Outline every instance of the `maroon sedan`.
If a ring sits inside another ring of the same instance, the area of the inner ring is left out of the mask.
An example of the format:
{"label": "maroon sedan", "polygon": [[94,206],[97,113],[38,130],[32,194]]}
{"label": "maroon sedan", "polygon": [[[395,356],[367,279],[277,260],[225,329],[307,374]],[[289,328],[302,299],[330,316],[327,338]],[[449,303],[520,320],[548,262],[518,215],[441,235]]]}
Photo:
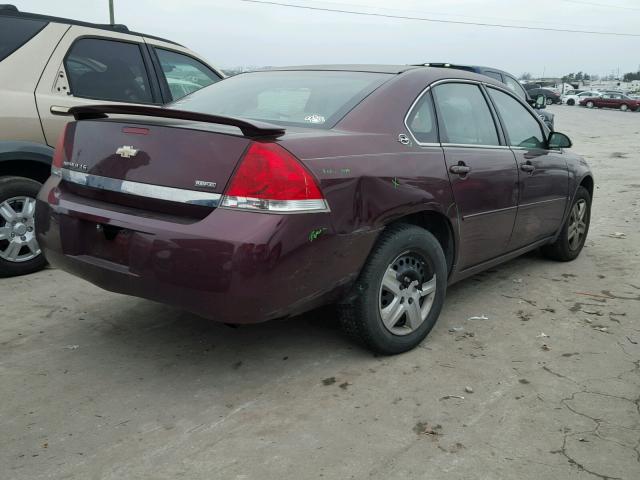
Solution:
{"label": "maroon sedan", "polygon": [[589,108],[597,107],[600,108],[610,108],[619,109],[623,111],[629,111],[627,110],[635,111],[640,108],[640,101],[631,98],[623,94],[615,93],[606,93],[598,97],[591,97],[582,99],[579,103],[581,106],[585,106]]}
{"label": "maroon sedan", "polygon": [[229,323],[251,323],[297,314],[325,304],[338,303],[342,325],[350,335],[378,353],[398,353],[414,347],[429,333],[441,311],[447,285],[537,248],[553,259],[567,261],[578,257],[587,236],[594,183],[585,160],[564,150],[572,144],[564,134],[549,132],[532,109],[501,83],[474,73],[429,67],[393,66],[324,66],[292,68],[243,74],[207,87],[165,108],[120,106],[94,106],[73,108],[76,121],[69,124],[59,140],[51,176],[42,189],[37,204],[38,240],[51,264],[109,290],[178,306],[208,318]]}

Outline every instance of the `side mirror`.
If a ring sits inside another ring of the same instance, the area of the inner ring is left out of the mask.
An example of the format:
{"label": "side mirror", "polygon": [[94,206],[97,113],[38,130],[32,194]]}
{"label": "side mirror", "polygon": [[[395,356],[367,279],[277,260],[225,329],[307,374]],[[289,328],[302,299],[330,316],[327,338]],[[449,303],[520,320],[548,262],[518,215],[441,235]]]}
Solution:
{"label": "side mirror", "polygon": [[552,132],[549,137],[548,142],[548,147],[551,149],[566,148],[570,148],[572,145],[572,143],[568,136],[562,133],[558,132]]}
{"label": "side mirror", "polygon": [[536,97],[535,104],[535,108],[539,109],[543,109],[546,108],[546,99],[544,95],[539,95]]}

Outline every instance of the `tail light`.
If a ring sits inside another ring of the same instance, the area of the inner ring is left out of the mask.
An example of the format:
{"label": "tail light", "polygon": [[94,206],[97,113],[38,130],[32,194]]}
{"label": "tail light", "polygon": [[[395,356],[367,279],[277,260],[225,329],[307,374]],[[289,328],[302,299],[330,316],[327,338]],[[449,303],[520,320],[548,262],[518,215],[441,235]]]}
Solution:
{"label": "tail light", "polygon": [[64,162],[67,161],[67,153],[65,148],[67,129],[68,131],[68,125],[67,123],[58,138],[55,149],[53,159],[51,170],[52,175],[60,176],[61,174],[60,170],[64,167]]}
{"label": "tail light", "polygon": [[274,143],[264,143],[252,142],[241,161],[221,201],[221,206],[225,207],[279,213],[292,213],[316,211],[329,211],[328,206],[313,175],[299,160],[282,147]]}

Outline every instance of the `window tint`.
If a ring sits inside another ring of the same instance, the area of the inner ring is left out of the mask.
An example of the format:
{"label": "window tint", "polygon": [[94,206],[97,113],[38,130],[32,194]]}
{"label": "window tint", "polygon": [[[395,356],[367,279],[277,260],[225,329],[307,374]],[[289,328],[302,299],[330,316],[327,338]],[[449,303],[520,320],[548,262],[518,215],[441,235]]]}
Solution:
{"label": "window tint", "polygon": [[526,94],[524,89],[518,81],[511,77],[504,75],[504,82],[510,90],[511,90],[520,98],[526,101]]}
{"label": "window tint", "polygon": [[509,138],[509,145],[513,146],[531,148],[547,148],[543,136],[541,127],[538,122],[522,104],[507,94],[494,89],[489,88],[490,95],[493,100],[502,120],[503,125]]}
{"label": "window tint", "polygon": [[488,71],[487,70],[483,71],[484,74],[492,78],[501,82],[503,81],[502,76],[500,73],[492,71]]}
{"label": "window tint", "polygon": [[433,91],[436,103],[438,107],[443,129],[441,133],[442,141],[448,143],[480,145],[499,145],[498,137],[494,122],[488,106],[479,86],[471,84],[448,83],[435,87]]}
{"label": "window tint", "polygon": [[70,81],[71,91],[74,96],[122,102],[141,103],[149,103],[153,102],[149,81],[139,46],[137,44],[107,40],[84,38],[74,43],[65,60],[65,66]]}
{"label": "window tint", "polygon": [[27,19],[23,19],[7,17],[3,18],[0,17],[0,62],[7,57],[37,34],[48,23],[41,21]]}
{"label": "window tint", "polygon": [[430,94],[426,92],[411,112],[407,120],[408,127],[416,139],[421,143],[434,143],[438,142],[437,129],[434,112],[433,111],[433,105]]}
{"label": "window tint", "polygon": [[392,77],[388,74],[376,73],[333,71],[262,71],[237,75],[207,87],[171,104],[173,108],[204,113],[247,118],[283,124],[319,128],[331,128],[349,111],[380,85]]}
{"label": "window tint", "polygon": [[176,100],[220,80],[220,77],[208,67],[199,61],[186,55],[162,49],[155,48],[164,75],[167,81],[173,100]]}

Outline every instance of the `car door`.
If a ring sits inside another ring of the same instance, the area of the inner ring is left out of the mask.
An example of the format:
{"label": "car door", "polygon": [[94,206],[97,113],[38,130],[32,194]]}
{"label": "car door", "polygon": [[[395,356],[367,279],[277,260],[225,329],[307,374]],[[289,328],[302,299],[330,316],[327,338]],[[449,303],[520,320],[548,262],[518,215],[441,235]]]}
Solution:
{"label": "car door", "polygon": [[161,104],[160,92],[157,80],[152,73],[151,61],[141,36],[109,31],[108,36],[99,35],[100,30],[79,26],[72,26],[59,43],[44,70],[35,92],[36,100],[47,144],[54,146],[57,138],[65,124],[72,119],[66,111],[73,106],[92,104]]}
{"label": "car door", "polygon": [[152,39],[146,39],[158,78],[163,97],[165,103],[177,100],[200,89],[217,82],[223,78],[222,74],[208,65],[202,60],[196,57],[190,52],[177,50],[177,46],[167,46],[171,44]]}
{"label": "car door", "polygon": [[437,85],[432,90],[437,112],[441,143],[457,208],[459,231],[459,243],[458,266],[462,270],[499,256],[506,251],[516,217],[518,172],[514,156],[509,148],[501,144],[501,134],[498,130],[493,113],[479,84],[472,82],[453,81]]}
{"label": "car door", "polygon": [[518,205],[515,225],[508,250],[515,250],[551,236],[557,231],[561,224],[568,199],[568,169],[562,151],[547,149],[547,133],[531,110],[508,92],[487,86],[487,90],[499,116],[507,142],[514,154],[518,165]]}

